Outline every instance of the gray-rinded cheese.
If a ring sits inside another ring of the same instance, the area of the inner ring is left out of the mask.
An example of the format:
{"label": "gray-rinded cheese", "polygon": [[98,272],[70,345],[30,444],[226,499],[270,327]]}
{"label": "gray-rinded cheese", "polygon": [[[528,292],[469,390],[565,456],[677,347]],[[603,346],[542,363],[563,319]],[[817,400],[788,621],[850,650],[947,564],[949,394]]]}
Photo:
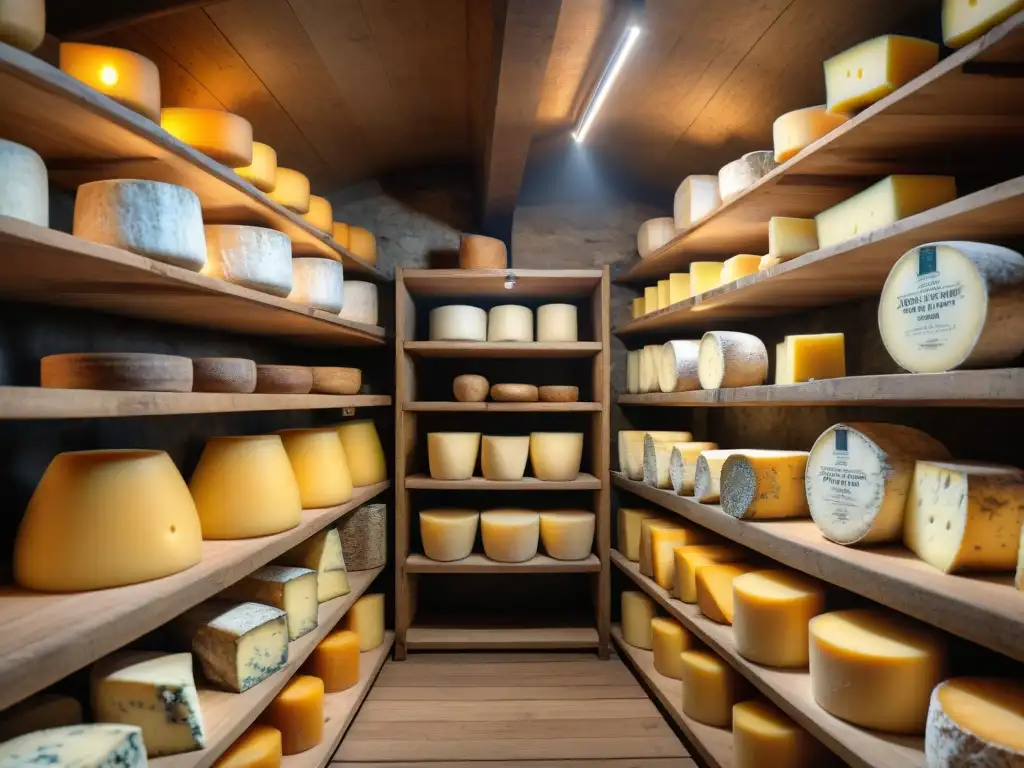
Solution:
{"label": "gray-rinded cheese", "polygon": [[0,138],[0,214],[45,227],[49,227],[49,199],[47,170],[41,157],[30,148]]}
{"label": "gray-rinded cheese", "polygon": [[259,226],[214,224],[204,226],[207,260],[200,273],[283,298],[292,290],[292,250],[290,237],[280,232]]}
{"label": "gray-rinded cheese", "polygon": [[372,325],[377,325],[379,320],[378,299],[378,290],[376,284],[365,281],[345,280],[343,287],[343,305],[339,314],[340,318],[354,322]]}
{"label": "gray-rinded cheese", "polygon": [[698,369],[700,341],[694,340],[672,340],[663,345],[660,358],[658,362],[658,381],[661,392],[667,393],[697,390],[701,388]]}
{"label": "gray-rinded cheese", "polygon": [[769,364],[767,351],[763,342],[756,337],[745,333],[725,331],[708,331],[701,339],[698,356],[698,375],[701,387],[705,389],[727,388],[751,386],[763,384],[767,378]]}
{"label": "gray-rinded cheese", "polygon": [[928,768],[1024,768],[1024,686],[1019,681],[994,678],[962,677],[945,680],[935,687],[931,695],[925,734],[925,758]]}

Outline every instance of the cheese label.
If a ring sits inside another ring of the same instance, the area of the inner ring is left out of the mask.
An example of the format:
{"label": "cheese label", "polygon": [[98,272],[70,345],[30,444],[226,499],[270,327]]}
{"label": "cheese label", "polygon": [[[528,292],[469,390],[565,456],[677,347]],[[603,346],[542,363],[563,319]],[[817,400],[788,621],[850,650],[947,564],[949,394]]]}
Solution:
{"label": "cheese label", "polygon": [[[813,469],[824,492],[819,498],[824,504],[835,528],[853,530],[860,530],[865,524],[862,510],[878,508],[885,484],[869,482],[869,478],[877,478],[885,475],[888,468],[873,451],[869,450],[865,441],[854,439],[854,451],[850,450],[850,432],[844,429],[836,429],[833,450],[822,455],[821,463]],[[810,464],[807,473],[811,474]]]}
{"label": "cheese label", "polygon": [[921,276],[933,273],[937,271],[937,249],[933,246],[928,246],[920,248],[919,257],[919,267],[918,274]]}
{"label": "cheese label", "polygon": [[975,295],[965,283],[961,269],[946,263],[944,249],[929,246],[919,248],[916,271],[894,269],[890,277],[894,282],[887,294],[895,300],[895,311],[890,310],[886,313],[891,325],[891,334],[917,353],[938,350],[946,346],[954,337],[964,332],[963,321],[972,317],[963,304],[981,302],[984,297]]}

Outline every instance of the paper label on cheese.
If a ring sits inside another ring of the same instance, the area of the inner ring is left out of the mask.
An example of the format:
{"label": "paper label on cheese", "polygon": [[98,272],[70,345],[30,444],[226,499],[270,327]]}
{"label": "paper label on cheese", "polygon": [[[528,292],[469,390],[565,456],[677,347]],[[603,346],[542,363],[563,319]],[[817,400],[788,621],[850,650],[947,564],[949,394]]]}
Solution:
{"label": "paper label on cheese", "polygon": [[930,246],[919,249],[916,271],[904,270],[898,276],[891,295],[898,312],[886,314],[894,326],[893,332],[918,351],[934,350],[943,346],[969,316],[964,314],[964,303],[982,300],[984,298],[972,295],[958,270],[948,268],[939,270],[939,248]]}
{"label": "paper label on cheese", "polygon": [[820,464],[814,468],[823,492],[821,499],[827,507],[833,525],[837,527],[859,528],[864,524],[862,510],[878,508],[885,487],[882,483],[870,482],[868,478],[879,478],[887,470],[877,452],[869,449],[864,440],[857,434],[841,428],[835,430],[832,448],[820,454]]}

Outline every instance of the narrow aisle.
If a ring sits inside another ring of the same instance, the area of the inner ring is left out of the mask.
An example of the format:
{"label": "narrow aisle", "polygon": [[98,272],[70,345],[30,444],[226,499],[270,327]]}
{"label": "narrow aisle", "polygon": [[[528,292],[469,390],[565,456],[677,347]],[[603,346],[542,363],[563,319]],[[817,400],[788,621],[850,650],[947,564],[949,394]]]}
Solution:
{"label": "narrow aisle", "polygon": [[562,766],[606,766],[618,768],[696,768],[683,745],[622,661],[616,657],[604,662],[587,653],[413,653],[407,661],[387,663],[333,759],[333,767],[355,768],[448,765],[457,760],[461,768],[500,764],[545,768],[551,760]]}

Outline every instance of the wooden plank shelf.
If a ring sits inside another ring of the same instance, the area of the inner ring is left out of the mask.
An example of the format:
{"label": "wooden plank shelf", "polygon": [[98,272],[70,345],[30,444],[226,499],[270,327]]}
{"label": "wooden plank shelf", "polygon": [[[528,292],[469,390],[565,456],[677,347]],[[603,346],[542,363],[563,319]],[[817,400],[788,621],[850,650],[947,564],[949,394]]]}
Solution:
{"label": "wooden plank shelf", "polygon": [[51,181],[72,189],[85,182],[114,178],[130,178],[169,182],[189,188],[200,197],[205,222],[257,224],[284,232],[291,238],[294,253],[335,259],[360,278],[385,282],[386,276],[295,214],[274,201],[226,167],[176,139],[151,120],[124,107],[40,59],[5,44],[0,44],[0,90],[4,95],[0,116],[0,136],[33,148],[45,159]]}
{"label": "wooden plank shelf", "polygon": [[425,270],[407,269],[402,272],[406,288],[413,296],[447,297],[501,297],[514,301],[529,298],[580,297],[591,295],[601,282],[602,270],[520,270],[516,269],[496,270],[431,269]]}
{"label": "wooden plank shelf", "polygon": [[404,350],[414,356],[426,358],[520,359],[579,358],[593,357],[602,351],[602,344],[598,342],[469,342],[447,341],[405,341]]}
{"label": "wooden plank shelf", "polygon": [[618,471],[611,476],[614,485],[785,565],[914,617],[929,624],[1020,661],[1024,661],[1024,596],[1014,588],[1012,574],[959,576],[941,573],[899,545],[866,548],[846,547],[826,540],[811,519],[783,520],[759,522],[738,520],[722,512],[720,507],[698,503],[692,499],[627,479]]}
{"label": "wooden plank shelf", "polygon": [[672,407],[792,406],[828,406],[851,405],[880,406],[938,406],[961,407],[969,406],[1014,408],[1024,406],[1024,369],[995,369],[927,374],[899,374],[846,377],[779,386],[769,385],[673,393],[622,395],[616,401],[621,405]]}
{"label": "wooden plank shelf", "polygon": [[458,561],[444,562],[433,560],[421,554],[413,553],[406,558],[405,572],[434,574],[455,573],[468,573],[491,574],[501,573],[518,574],[587,573],[601,572],[601,563],[597,556],[592,554],[584,560],[574,561],[559,560],[540,554],[525,562],[511,563],[495,561],[481,554],[473,554]]}
{"label": "wooden plank shelf", "polygon": [[[349,573],[350,593],[319,605],[317,628],[289,644],[289,658],[285,667],[254,687],[240,694],[200,686],[199,695],[206,733],[207,746],[202,750],[184,753],[150,760],[150,768],[206,768],[212,765],[261,714],[277,694],[299,670],[302,665],[315,648],[336,626],[351,606],[370,586],[384,568],[380,567],[371,570]],[[372,651],[360,656],[360,681],[351,691],[361,692],[360,702],[365,695],[387,651],[378,660]],[[334,694],[325,696],[325,715],[328,703]],[[311,751],[318,751],[324,746],[323,742]],[[357,703],[348,719],[354,716]],[[325,728],[325,742],[329,730]],[[374,666],[372,670],[363,664]]]}
{"label": "wooden plank shelf", "polygon": [[311,394],[306,395],[143,392],[53,389],[34,387],[0,387],[0,419],[106,418],[184,414],[379,407],[391,405],[392,399],[390,395],[364,395],[344,396]]}
{"label": "wooden plank shelf", "polygon": [[1020,65],[1024,60],[1024,11],[953,54],[787,161],[736,198],[726,203],[620,276],[619,281],[650,283],[673,272],[685,271],[690,262],[711,254],[766,253],[769,217],[774,216],[812,217],[868,185],[868,177],[880,177],[891,173],[952,172],[969,168],[981,157],[995,163],[1004,151],[1007,157],[1017,157],[1017,140],[1024,127],[1024,81],[1018,78],[994,76],[992,65]]}
{"label": "wooden plank shelf", "polygon": [[600,412],[603,404],[595,402],[459,402],[437,401],[409,401],[402,404],[403,411],[426,412],[529,412]]}
{"label": "wooden plank shelf", "polygon": [[406,643],[409,650],[564,650],[586,648],[595,648],[599,646],[598,632],[594,627],[510,628],[451,628],[412,626],[407,629]]}
{"label": "wooden plank shelf", "polygon": [[664,676],[654,668],[653,652],[631,646],[625,642],[619,624],[612,627],[612,637],[618,648],[619,653],[642,680],[689,741],[710,768],[731,768],[734,764],[732,734],[730,730],[706,725],[695,720],[684,714],[681,707],[683,688],[681,682]]}
{"label": "wooden plank shelf", "polygon": [[87,241],[72,235],[0,215],[0,294],[13,300],[91,309],[127,316],[248,334],[260,334],[334,345],[365,346],[385,344],[384,328],[347,321],[321,310],[137,255],[120,249]]}
{"label": "wooden plank shelf", "polygon": [[0,667],[0,711],[153,630],[193,606],[214,595],[388,489],[390,480],[375,485],[356,488],[352,500],[340,506],[303,511],[301,523],[294,529],[275,535],[243,540],[203,541],[202,562],[182,572],[149,582],[90,592],[48,594],[11,587],[0,587]]}
{"label": "wooden plank shelf", "polygon": [[601,480],[593,475],[581,472],[576,479],[567,481],[544,481],[531,477],[526,477],[518,481],[496,481],[477,477],[467,480],[456,481],[436,480],[426,475],[410,475],[405,480],[405,487],[409,489],[499,491],[521,491],[600,490],[602,486]]}
{"label": "wooden plank shelf", "polygon": [[812,695],[809,671],[804,670],[785,670],[761,666],[748,661],[737,653],[731,626],[714,622],[703,615],[697,606],[674,599],[655,582],[640,573],[637,564],[630,561],[613,549],[611,559],[621,571],[660,604],[668,613],[696,635],[786,713],[854,768],[923,768],[925,764],[922,738],[865,730],[830,715],[817,704]]}

